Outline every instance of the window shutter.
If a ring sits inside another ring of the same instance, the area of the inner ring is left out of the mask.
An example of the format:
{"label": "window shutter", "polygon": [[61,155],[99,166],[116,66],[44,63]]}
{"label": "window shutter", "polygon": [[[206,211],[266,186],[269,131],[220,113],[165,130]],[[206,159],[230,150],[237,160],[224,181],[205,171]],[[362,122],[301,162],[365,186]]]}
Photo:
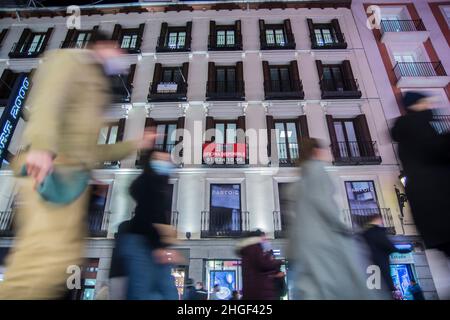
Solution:
{"label": "window shutter", "polygon": [[286,33],[286,37],[289,44],[291,44],[295,43],[294,36],[292,30],[290,19],[286,19],[285,21],[284,19],[284,28]]}
{"label": "window shutter", "polygon": [[361,154],[365,156],[375,156],[375,152],[372,143],[372,139],[370,133],[370,131],[368,125],[367,120],[364,114],[361,114],[356,117],[354,122],[355,124],[357,137],[359,144]]}
{"label": "window shutter", "polygon": [[62,44],[62,48],[66,48],[70,47],[71,43],[74,41],[74,37],[77,30],[74,28],[70,29],[69,29],[66,35],[65,39]]}
{"label": "window shutter", "polygon": [[117,136],[116,141],[118,142],[123,141],[124,132],[125,128],[125,124],[126,120],[125,118],[121,118],[119,121]]}
{"label": "window shutter", "polygon": [[237,48],[241,50],[242,50],[242,33],[241,22],[240,20],[236,20],[235,23],[235,43]]}
{"label": "window shutter", "polygon": [[156,91],[158,83],[160,83],[162,79],[162,67],[161,63],[155,63],[154,73],[153,77],[152,86],[152,93],[156,93]]}
{"label": "window shutter", "polygon": [[14,74],[12,70],[10,69],[4,69],[4,70],[0,78],[0,96],[5,96],[6,98],[6,94],[3,93],[5,92],[10,92],[12,88],[12,82],[9,81],[9,80]]}
{"label": "window shutter", "polygon": [[212,135],[207,133],[208,131],[209,130],[214,128],[214,118],[210,116],[208,116],[206,117],[205,128],[205,134],[206,132],[205,139],[205,143],[211,143],[215,138],[213,133]]}
{"label": "window shutter", "polygon": [[315,46],[317,41],[316,40],[314,28],[314,24],[312,19],[307,19],[308,29],[309,29],[311,42],[312,47]]}
{"label": "window shutter", "polygon": [[89,41],[94,41],[96,37],[97,33],[98,32],[96,32],[99,28],[98,24],[97,26],[94,26],[92,30],[93,31],[92,33],[91,40]]}
{"label": "window shutter", "polygon": [[289,70],[290,74],[291,88],[296,91],[298,92],[302,90],[300,82],[298,67],[298,64],[296,60],[294,60],[290,62]]}
{"label": "window shutter", "polygon": [[215,80],[216,82],[216,72],[215,63],[213,62],[209,62],[208,65],[208,93],[213,93],[217,90],[215,90],[216,86],[214,85],[216,85]]}
{"label": "window shutter", "polygon": [[20,53],[21,48],[26,42],[30,36],[31,34],[31,30],[28,28],[24,28],[24,29],[14,50],[14,53]]}
{"label": "window shutter", "polygon": [[134,77],[136,68],[136,64],[132,64],[130,67],[129,72],[127,78],[127,84],[130,89],[134,88],[133,87]]}
{"label": "window shutter", "polygon": [[191,38],[192,28],[192,23],[193,22],[189,21],[186,26],[186,34],[185,49],[190,51],[191,49],[191,44],[192,36]]}
{"label": "window shutter", "polygon": [[266,47],[267,43],[266,42],[265,28],[265,24],[264,20],[260,19],[259,21],[260,37],[260,44],[261,48],[262,48]]}
{"label": "window shutter", "polygon": [[266,117],[267,135],[267,141],[268,157],[271,157],[272,142],[271,139],[271,132],[274,128],[275,130],[275,125],[274,121],[273,116],[267,115]]}
{"label": "window shutter", "polygon": [[337,38],[338,42],[342,43],[344,42],[344,38],[340,27],[339,20],[337,19],[332,19],[331,22],[333,28]]}
{"label": "window shutter", "polygon": [[300,135],[298,136],[302,139],[305,138],[309,138],[309,132],[308,128],[307,119],[306,115],[300,115],[298,119]]}
{"label": "window shutter", "polygon": [[[179,117],[177,121],[177,129],[179,130],[183,130],[185,127],[185,117]],[[183,140],[183,134],[180,134],[177,138],[177,143],[182,142]]]}
{"label": "window shutter", "polygon": [[6,36],[6,35],[8,31],[8,29],[3,29],[1,33],[0,34],[0,45],[1,45]]}
{"label": "window shutter", "polygon": [[141,25],[140,23],[138,30],[136,46],[136,50],[139,50],[140,53],[140,48],[142,43],[144,30],[145,25],[143,22]]}
{"label": "window shutter", "polygon": [[54,28],[50,27],[52,28],[48,28],[47,33],[46,31],[45,37],[40,48],[39,54],[40,53],[41,53],[45,51],[46,47],[52,33]]}
{"label": "window shutter", "polygon": [[318,72],[319,80],[322,81],[323,79],[323,65],[321,60],[314,60],[316,61],[316,65]]}
{"label": "window shutter", "polygon": [[349,60],[344,60],[342,64],[342,66],[344,77],[344,84],[348,84],[349,85],[345,85],[352,91],[357,91],[357,87],[356,84],[352,70],[351,65]]}
{"label": "window shutter", "polygon": [[[244,116],[239,116],[237,122],[237,129],[239,130],[237,135],[237,143],[240,143],[245,144],[246,142],[245,132],[246,128],[246,122],[245,124],[246,117]],[[241,128],[242,132],[239,132],[240,130]]]}
{"label": "window shutter", "polygon": [[331,147],[332,152],[334,157],[337,158],[339,157],[339,147],[335,130],[334,125],[333,119],[332,115],[326,115],[326,119],[329,133],[330,137]]}
{"label": "window shutter", "polygon": [[111,40],[115,40],[118,41],[120,37],[122,30],[122,26],[119,24],[115,24],[111,39]]}
{"label": "window shutter", "polygon": [[216,46],[217,40],[216,29],[216,25],[215,21],[211,20],[210,23],[210,39],[210,43],[209,41],[210,48],[215,48]]}
{"label": "window shutter", "polygon": [[147,117],[145,123],[145,128],[155,127],[153,126],[155,126],[155,122],[153,118]]}
{"label": "window shutter", "polygon": [[240,61],[236,63],[236,75],[237,87],[237,91],[242,94],[242,97],[245,97],[244,76],[243,78],[243,63],[244,62]]}
{"label": "window shutter", "polygon": [[189,62],[186,62],[182,64],[182,72],[184,79],[184,80],[186,87],[188,82],[189,68]]}
{"label": "window shutter", "polygon": [[163,47],[166,45],[166,41],[168,30],[168,24],[165,22],[164,21],[161,25],[160,37],[159,38],[158,43],[158,47]]}
{"label": "window shutter", "polygon": [[271,91],[270,72],[269,63],[266,61],[262,61],[263,70],[264,84],[264,89],[266,93],[266,94]]}

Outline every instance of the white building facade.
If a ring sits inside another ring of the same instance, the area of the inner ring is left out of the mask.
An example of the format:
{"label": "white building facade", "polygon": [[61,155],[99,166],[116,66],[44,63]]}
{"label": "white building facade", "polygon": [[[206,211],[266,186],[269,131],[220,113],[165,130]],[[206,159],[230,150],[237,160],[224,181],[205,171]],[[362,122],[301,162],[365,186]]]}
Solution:
{"label": "white building facade", "polygon": [[[401,211],[395,187],[401,191],[400,168],[389,132],[389,122],[399,114],[392,86],[386,83],[386,74],[374,49],[378,50],[371,30],[363,30],[360,19],[367,19],[362,3],[343,0],[330,5],[301,1],[270,4],[260,1],[242,1],[235,4],[186,2],[182,5],[158,3],[139,6],[81,8],[81,29],[68,29],[65,8],[14,12],[0,9],[0,72],[2,76],[0,115],[7,109],[10,96],[15,95],[13,84],[21,74],[27,75],[39,65],[45,51],[66,47],[84,47],[95,27],[109,34],[128,51],[123,61],[129,68],[129,74],[121,79],[116,101],[108,107],[105,116],[107,124],[99,136],[99,144],[141,138],[146,126],[155,125],[164,137],[156,143],[158,148],[171,151],[177,144],[183,146],[183,153],[172,178],[172,222],[177,228],[180,249],[189,262],[173,269],[180,289],[185,279],[190,278],[210,284],[214,272],[222,271],[234,274],[233,287],[241,289],[240,263],[235,251],[236,244],[247,231],[259,228],[267,233],[280,258],[285,258],[287,241],[284,237],[286,207],[281,199],[283,187],[299,178],[293,165],[301,152],[301,137],[320,138],[329,145],[333,163],[327,169],[336,187],[337,213],[353,228],[369,214],[380,213],[396,244],[410,246],[413,251],[410,255],[392,257],[393,272],[400,285],[404,279],[417,278],[429,300],[438,298],[424,249],[407,206]],[[136,154],[118,163],[108,163],[93,172],[92,183],[100,200],[90,216],[91,237],[87,239],[86,256],[89,260],[83,294],[86,299],[107,279],[115,233],[119,224],[132,216],[135,205],[128,194],[129,183],[140,173],[140,163]],[[9,142],[0,174],[0,247],[5,253],[14,240],[11,228],[17,183],[8,167],[8,161],[20,148],[21,133],[26,125],[25,109]],[[214,165],[203,159],[203,147],[212,143]],[[264,133],[256,138],[240,134],[239,129]],[[175,129],[184,129],[189,133],[172,135]],[[269,138],[266,129],[277,129]],[[448,71],[448,57],[442,67]],[[446,51],[438,44],[435,51]],[[210,128],[214,137],[205,133]]]}

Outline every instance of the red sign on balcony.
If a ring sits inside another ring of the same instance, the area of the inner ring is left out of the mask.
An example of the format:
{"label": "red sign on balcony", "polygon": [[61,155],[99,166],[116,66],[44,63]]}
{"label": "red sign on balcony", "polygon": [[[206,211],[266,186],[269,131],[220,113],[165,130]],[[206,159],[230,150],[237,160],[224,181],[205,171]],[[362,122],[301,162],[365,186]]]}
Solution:
{"label": "red sign on balcony", "polygon": [[247,156],[246,144],[242,143],[226,144],[206,143],[208,144],[203,144],[203,159],[206,164],[214,164],[212,163],[221,164],[244,164]]}

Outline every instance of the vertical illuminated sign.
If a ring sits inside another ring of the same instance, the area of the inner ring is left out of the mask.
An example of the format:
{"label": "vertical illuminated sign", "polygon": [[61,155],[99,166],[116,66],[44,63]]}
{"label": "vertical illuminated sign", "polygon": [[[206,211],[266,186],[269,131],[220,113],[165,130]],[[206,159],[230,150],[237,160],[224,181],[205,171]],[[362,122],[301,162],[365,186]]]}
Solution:
{"label": "vertical illuminated sign", "polygon": [[17,125],[30,85],[29,79],[26,74],[22,73],[17,79],[14,85],[7,105],[0,119],[0,166],[5,158],[8,150],[9,145],[12,139],[13,134]]}

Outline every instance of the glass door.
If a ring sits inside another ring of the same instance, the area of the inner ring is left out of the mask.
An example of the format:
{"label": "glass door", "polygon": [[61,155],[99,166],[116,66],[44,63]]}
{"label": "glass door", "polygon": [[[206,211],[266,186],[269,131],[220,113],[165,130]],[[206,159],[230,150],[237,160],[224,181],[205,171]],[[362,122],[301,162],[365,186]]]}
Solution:
{"label": "glass door", "polygon": [[210,189],[210,206],[209,229],[211,235],[216,236],[239,236],[242,230],[241,201],[241,188],[240,184],[211,184]]}

